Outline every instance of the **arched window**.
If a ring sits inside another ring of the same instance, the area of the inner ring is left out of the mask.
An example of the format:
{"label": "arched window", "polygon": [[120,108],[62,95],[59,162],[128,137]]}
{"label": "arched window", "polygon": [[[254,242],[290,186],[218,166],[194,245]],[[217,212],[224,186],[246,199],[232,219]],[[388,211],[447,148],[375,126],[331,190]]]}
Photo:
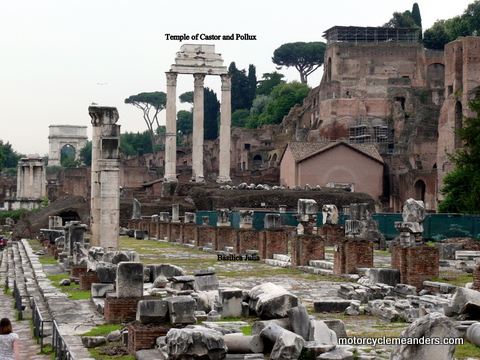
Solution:
{"label": "arched window", "polygon": [[425,202],[425,198],[426,186],[425,182],[423,180],[419,180],[415,183],[414,187],[415,197],[416,200],[420,200]]}

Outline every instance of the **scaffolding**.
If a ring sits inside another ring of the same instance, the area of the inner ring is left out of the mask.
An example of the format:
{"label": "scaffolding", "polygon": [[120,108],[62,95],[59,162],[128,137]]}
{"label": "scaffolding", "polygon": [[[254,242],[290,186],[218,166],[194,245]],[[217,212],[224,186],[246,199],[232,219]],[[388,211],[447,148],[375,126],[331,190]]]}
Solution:
{"label": "scaffolding", "polygon": [[367,42],[371,43],[388,42],[419,42],[421,29],[419,28],[399,28],[375,27],[335,26],[325,31],[323,36],[327,41],[327,45],[337,42],[346,42],[363,43]]}
{"label": "scaffolding", "polygon": [[362,117],[361,119],[358,119],[356,125],[349,126],[349,135],[348,142],[353,143],[389,143],[389,131],[388,126],[384,125],[378,125],[372,126],[368,119]]}

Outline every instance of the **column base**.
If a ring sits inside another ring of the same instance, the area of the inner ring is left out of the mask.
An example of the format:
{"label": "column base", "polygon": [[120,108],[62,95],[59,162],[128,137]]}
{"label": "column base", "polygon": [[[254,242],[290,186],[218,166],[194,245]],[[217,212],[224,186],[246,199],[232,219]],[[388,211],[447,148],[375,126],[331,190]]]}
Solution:
{"label": "column base", "polygon": [[228,176],[218,176],[216,182],[219,183],[227,183],[232,182],[231,178]]}
{"label": "column base", "polygon": [[163,179],[163,182],[178,182],[178,180],[176,176],[177,175],[165,175]]}
{"label": "column base", "polygon": [[191,178],[190,182],[194,183],[205,184],[205,180],[203,176],[195,176]]}

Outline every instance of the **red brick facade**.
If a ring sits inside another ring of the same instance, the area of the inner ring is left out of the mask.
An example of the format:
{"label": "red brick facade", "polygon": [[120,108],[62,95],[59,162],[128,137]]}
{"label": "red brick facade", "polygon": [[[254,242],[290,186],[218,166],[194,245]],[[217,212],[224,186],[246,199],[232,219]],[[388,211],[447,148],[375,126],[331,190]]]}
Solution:
{"label": "red brick facade", "polygon": [[128,348],[132,351],[137,351],[143,349],[150,349],[154,346],[156,338],[161,336],[165,336],[170,329],[164,325],[153,324],[145,325],[137,321],[129,322],[127,326],[128,332]]}
{"label": "red brick facade", "polygon": [[100,281],[97,273],[95,272],[83,272],[79,274],[79,289],[83,291],[90,291],[91,289],[91,284],[94,283],[99,283]]}
{"label": "red brick facade", "polygon": [[206,243],[212,243],[212,248],[216,243],[216,228],[211,226],[198,226],[198,246],[205,246]]}
{"label": "red brick facade", "polygon": [[136,320],[136,314],[138,302],[145,298],[126,298],[106,297],[104,305],[104,316],[107,324],[117,324]]}
{"label": "red brick facade", "polygon": [[71,276],[74,277],[79,277],[80,275],[80,273],[87,272],[87,268],[86,266],[74,265],[70,268]]}
{"label": "red brick facade", "polygon": [[237,245],[236,236],[236,229],[231,227],[225,227],[221,226],[216,228],[216,247],[211,247],[215,250],[218,250],[223,251],[225,247],[234,247],[234,253],[237,253],[236,249]]}
{"label": "red brick facade", "polygon": [[236,247],[239,254],[245,254],[246,250],[257,249],[259,242],[261,233],[255,229],[251,228],[252,229],[237,229],[237,245]]}
{"label": "red brick facade", "polygon": [[273,229],[263,229],[261,233],[258,249],[260,259],[269,259],[273,258],[273,254],[288,254],[288,246],[289,234],[286,230],[280,229],[279,230]]}
{"label": "red brick facade", "polygon": [[309,264],[309,260],[323,260],[325,257],[325,249],[324,240],[322,236],[314,235],[298,235],[293,238],[292,242],[291,255],[291,265],[293,269],[297,266],[304,266]]}
{"label": "red brick facade", "polygon": [[345,237],[340,239],[335,243],[334,262],[334,268],[333,270],[334,276],[339,276],[342,274],[351,274],[356,273],[356,268],[369,268],[373,267],[374,261],[373,242],[368,240],[356,238],[347,238]]}
{"label": "red brick facade", "polygon": [[424,244],[421,245],[408,247],[394,246],[392,248],[392,253],[391,264],[392,268],[400,270],[400,281],[402,283],[414,286],[419,290],[423,288],[423,281],[439,277],[439,253],[438,249]]}
{"label": "red brick facade", "polygon": [[345,229],[343,225],[339,225],[337,224],[333,225],[329,224],[325,224],[319,227],[318,228],[318,235],[323,235],[324,239],[324,242],[325,246],[332,246],[341,238],[345,236]]}

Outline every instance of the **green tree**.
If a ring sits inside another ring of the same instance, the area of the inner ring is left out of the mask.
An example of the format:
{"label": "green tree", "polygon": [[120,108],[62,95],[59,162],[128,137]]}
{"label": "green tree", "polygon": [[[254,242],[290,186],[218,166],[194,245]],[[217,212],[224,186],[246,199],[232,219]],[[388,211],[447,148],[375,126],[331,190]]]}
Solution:
{"label": "green tree", "polygon": [[307,83],[307,77],[322,65],[324,61],[324,55],[326,47],[326,44],[322,42],[311,42],[307,43],[303,42],[296,42],[294,43],[287,43],[282,45],[273,52],[272,62],[280,66],[294,67],[299,71],[301,82],[305,84]]}
{"label": "green tree", "polygon": [[229,67],[228,72],[232,75],[231,82],[232,86],[231,91],[231,104],[232,112],[239,109],[249,109],[251,106],[255,95],[257,82],[256,77],[256,73],[255,66],[251,65],[249,66],[248,75],[245,69],[239,70],[236,66],[235,62],[232,62]]}
{"label": "green tree", "polygon": [[247,122],[246,128],[252,128],[261,126],[265,124],[278,124],[282,121],[284,116],[288,114],[291,108],[298,104],[302,104],[305,97],[307,96],[311,89],[306,84],[295,81],[290,83],[282,84],[276,86],[271,93],[271,97],[273,100],[267,103],[262,113],[258,115],[252,113]]}
{"label": "green tree", "polygon": [[394,12],[391,19],[386,23],[382,26],[384,27],[395,28],[412,28],[419,27],[416,23],[413,17],[411,12],[408,10],[402,13],[400,12]]}
{"label": "green tree", "polygon": [[275,86],[286,82],[283,80],[284,76],[284,75],[279,73],[275,71],[276,72],[268,73],[264,73],[262,76],[262,80],[259,81],[259,84],[256,91],[257,95],[269,95]]}
{"label": "green tree", "polygon": [[5,143],[4,144],[2,140],[0,140],[0,149],[2,150],[3,156],[4,156],[3,161],[0,162],[0,168],[16,168],[18,164],[18,161],[22,158],[26,156],[13,150],[12,146],[9,142]]}
{"label": "green tree", "polygon": [[87,166],[91,166],[92,156],[92,143],[91,141],[87,141],[87,142],[83,148],[79,150],[79,158],[82,163]]}
{"label": "green tree", "polygon": [[194,101],[194,92],[192,91],[188,91],[190,92],[186,92],[180,95],[179,98],[181,103],[189,103],[193,105]]}
{"label": "green tree", "polygon": [[456,134],[463,141],[463,148],[457,149],[455,153],[450,155],[451,160],[455,163],[455,168],[444,177],[444,185],[440,192],[446,197],[439,205],[439,212],[470,213],[480,213],[480,112],[480,97],[468,103],[469,107],[473,112],[477,113],[477,117],[465,117],[463,120],[463,127],[456,130]]}
{"label": "green tree", "polygon": [[193,129],[193,115],[192,111],[182,110],[181,110],[177,112],[177,131],[179,131],[183,134],[191,134]]}
{"label": "green tree", "polygon": [[0,147],[0,170],[3,169],[3,165],[5,160],[5,155],[3,153],[3,149],[4,148]]}
{"label": "green tree", "polygon": [[215,140],[218,136],[218,126],[220,111],[220,102],[218,101],[216,93],[212,90],[206,87],[204,90],[204,140]]}
{"label": "green tree", "polygon": [[246,109],[239,109],[232,113],[231,118],[231,124],[232,126],[241,127],[245,127],[247,120],[250,115],[250,111]]}
{"label": "green tree", "polygon": [[416,25],[420,28],[422,28],[422,21],[419,7],[418,3],[414,3],[412,9],[412,17]]}
{"label": "green tree", "polygon": [[158,118],[159,113],[165,108],[166,104],[166,94],[163,92],[146,92],[128,97],[124,102],[127,104],[131,104],[142,110],[143,114],[143,118],[147,126],[149,132],[152,152],[156,159],[155,148],[156,150],[155,141],[155,130],[160,126]]}
{"label": "green tree", "polygon": [[450,41],[450,37],[447,31],[444,20],[438,20],[433,26],[425,31],[423,38],[423,43],[426,48],[431,49],[439,49],[439,50],[443,49],[445,45]]}

